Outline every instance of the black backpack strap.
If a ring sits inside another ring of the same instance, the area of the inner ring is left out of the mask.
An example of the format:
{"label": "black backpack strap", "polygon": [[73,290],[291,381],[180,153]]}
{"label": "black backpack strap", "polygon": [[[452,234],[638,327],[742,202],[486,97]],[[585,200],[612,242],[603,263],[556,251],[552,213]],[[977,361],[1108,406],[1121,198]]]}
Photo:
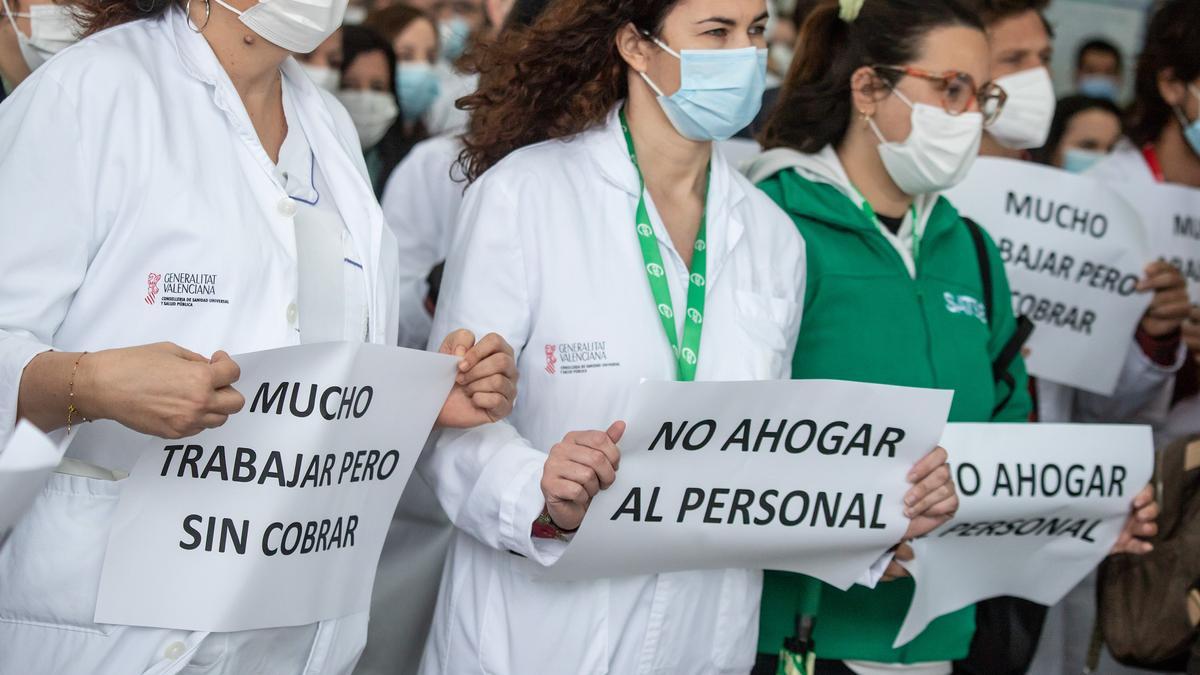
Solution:
{"label": "black backpack strap", "polygon": [[[992,365],[994,382],[1005,383],[1010,391],[994,408],[993,415],[998,414],[1009,402],[1016,392],[1016,384],[1008,370],[1031,335],[1035,327],[1032,321],[1026,316],[1017,317],[1017,327],[1012,337],[1005,343]],[[980,225],[971,219],[962,217],[971,236],[976,253],[978,266],[980,271],[986,312],[989,329],[993,328],[994,306],[994,288],[990,257],[988,253],[984,232]]]}
{"label": "black backpack strap", "polygon": [[983,301],[986,311],[988,326],[992,328],[994,311],[993,300],[993,284],[990,259],[987,249],[984,234],[980,225],[970,218],[962,217],[971,236],[976,253],[979,272],[980,270],[983,292]]}

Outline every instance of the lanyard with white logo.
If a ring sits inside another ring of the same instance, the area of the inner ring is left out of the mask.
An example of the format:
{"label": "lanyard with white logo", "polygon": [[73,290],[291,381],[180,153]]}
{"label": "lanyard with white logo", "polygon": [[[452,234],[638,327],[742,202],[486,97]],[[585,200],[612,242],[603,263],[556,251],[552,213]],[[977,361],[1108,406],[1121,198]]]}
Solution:
{"label": "lanyard with white logo", "polygon": [[[644,183],[624,109],[620,113],[620,122],[627,144],[630,158],[638,174],[640,190],[636,218],[636,229],[651,290],[667,337],[677,360],[679,381],[694,381],[698,362],[705,302],[707,203],[703,208],[692,261],[682,345],[678,338],[672,301],[662,256],[651,223],[646,202]],[[708,177],[711,183],[711,162]]]}

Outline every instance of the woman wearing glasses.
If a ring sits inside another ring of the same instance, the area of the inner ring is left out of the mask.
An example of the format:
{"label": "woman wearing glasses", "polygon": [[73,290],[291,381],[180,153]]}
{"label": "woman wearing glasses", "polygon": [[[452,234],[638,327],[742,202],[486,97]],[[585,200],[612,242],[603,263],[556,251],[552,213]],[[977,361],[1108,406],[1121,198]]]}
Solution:
{"label": "woman wearing glasses", "polygon": [[[1026,421],[1031,408],[1024,365],[1019,355],[1006,367],[1012,384],[994,382],[993,363],[1016,330],[1003,266],[990,239],[980,238],[991,264],[980,265],[972,229],[939,193],[963,179],[975,158],[985,126],[995,119],[1005,102],[1005,93],[989,81],[989,45],[979,18],[953,0],[844,1],[823,3],[805,23],[796,57],[762,139],[768,150],[749,167],[750,178],[789,214],[807,242],[808,283],[792,374],[796,378],[827,378],[955,390],[951,422]],[[870,674],[901,671],[930,675],[950,673],[952,660],[966,656],[974,630],[974,607],[941,618],[902,649],[891,649],[914,589],[902,568],[893,563],[888,580],[873,590],[858,585],[845,593],[801,575],[767,571],[762,599],[758,672],[775,673],[780,656],[804,660],[812,646],[821,659],[816,672]],[[988,315],[983,289],[991,288],[992,316]],[[905,558],[912,553],[902,546],[896,557]]]}

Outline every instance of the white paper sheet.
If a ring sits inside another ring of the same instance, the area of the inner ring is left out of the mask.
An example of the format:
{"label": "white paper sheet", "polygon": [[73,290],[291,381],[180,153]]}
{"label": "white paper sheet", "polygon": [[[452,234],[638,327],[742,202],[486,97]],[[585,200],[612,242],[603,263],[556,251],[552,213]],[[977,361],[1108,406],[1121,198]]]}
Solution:
{"label": "white paper sheet", "polygon": [[156,440],[113,425],[89,425],[87,444],[126,444],[140,449],[140,458],[122,490],[104,564],[95,618],[96,622],[222,632],[306,624],[368,609],[376,566],[397,503],[456,374],[454,357],[376,345],[331,342],[236,356],[243,372],[238,386],[248,404],[224,426],[181,441]]}
{"label": "white paper sheet", "polygon": [[1104,395],[1114,392],[1130,341],[1151,297],[1135,291],[1145,266],[1152,258],[1140,217],[1127,202],[1093,179],[1026,162],[981,157],[965,181],[945,195],[960,212],[984,226],[999,247],[1011,287],[1015,312],[1031,318],[1037,327],[1027,345],[1031,351],[1026,361],[1029,372],[1037,377]]}
{"label": "white paper sheet", "polygon": [[[935,446],[948,414],[952,392],[833,381],[726,382],[646,382],[639,386],[631,400],[616,483],[594,499],[582,526],[558,562],[543,572],[552,579],[599,578],[692,569],[755,568],[808,573],[841,588],[848,588],[901,539],[909,523],[902,513],[908,470]],[[759,439],[763,427],[778,435]]]}
{"label": "white paper sheet", "polygon": [[1113,183],[1109,186],[1127,199],[1139,213],[1147,231],[1152,255],[1166,260],[1180,269],[1188,279],[1189,293],[1193,303],[1200,304],[1200,189],[1177,185],[1162,184],[1157,185],[1124,183]]}
{"label": "white paper sheet", "polygon": [[956,518],[933,533],[912,543],[916,558],[906,564],[917,586],[906,619],[894,643],[898,647],[912,640],[934,619],[990,597],[1013,596],[1048,605],[1055,604],[1107,556],[1126,522],[1133,499],[1150,481],[1153,462],[1153,445],[1150,427],[1105,425],[991,424],[950,424],[941,442],[950,454],[961,502]]}
{"label": "white paper sheet", "polygon": [[12,529],[25,513],[43,487],[48,477],[61,460],[66,443],[60,446],[27,421],[20,421],[0,454],[0,547],[4,543]]}

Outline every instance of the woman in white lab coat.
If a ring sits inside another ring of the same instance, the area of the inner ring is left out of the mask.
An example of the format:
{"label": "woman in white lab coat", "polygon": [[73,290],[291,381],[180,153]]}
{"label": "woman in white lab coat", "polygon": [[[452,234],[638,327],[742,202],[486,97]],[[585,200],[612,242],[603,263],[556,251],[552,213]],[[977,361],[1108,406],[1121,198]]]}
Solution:
{"label": "woman in white lab coat", "polygon": [[[311,83],[288,53],[312,50],[340,24],[346,1],[195,0],[187,4],[173,0],[97,0],[80,3],[93,35],[42,65],[0,109],[0,356],[0,443],[11,433],[16,418],[26,418],[49,431],[106,418],[145,433],[177,439],[220,424],[243,406],[233,354],[330,339],[392,343],[397,270],[393,241],[371,192],[352,123],[341,106]],[[366,613],[306,626],[222,634],[95,624],[93,618],[101,563],[122,477],[137,459],[125,450],[77,444],[0,553],[0,672],[27,675],[165,673],[350,673],[366,638]],[[441,424],[467,426],[506,414],[514,394],[512,361],[499,337],[479,341],[463,331],[446,344],[474,368],[467,380],[486,370],[487,382],[455,389],[442,412]]]}
{"label": "woman in white lab coat", "polygon": [[[804,243],[784,214],[713,151],[713,141],[730,137],[752,120],[760,104],[765,75],[766,0],[555,0],[530,30],[502,37],[487,54],[480,91],[465,101],[473,116],[466,137],[466,175],[472,180],[455,233],[434,325],[435,334],[450,325],[494,325],[516,347],[523,392],[509,424],[444,433],[419,466],[457,528],[421,673],[573,673],[746,673],[754,663],[761,571],[754,570],[697,571],[567,583],[537,582],[531,572],[555,561],[584,517],[591,498],[616,479],[627,396],[641,379],[756,380],[787,378],[799,324],[804,282]],[[919,465],[916,510],[943,517],[958,504],[939,449]]]}

